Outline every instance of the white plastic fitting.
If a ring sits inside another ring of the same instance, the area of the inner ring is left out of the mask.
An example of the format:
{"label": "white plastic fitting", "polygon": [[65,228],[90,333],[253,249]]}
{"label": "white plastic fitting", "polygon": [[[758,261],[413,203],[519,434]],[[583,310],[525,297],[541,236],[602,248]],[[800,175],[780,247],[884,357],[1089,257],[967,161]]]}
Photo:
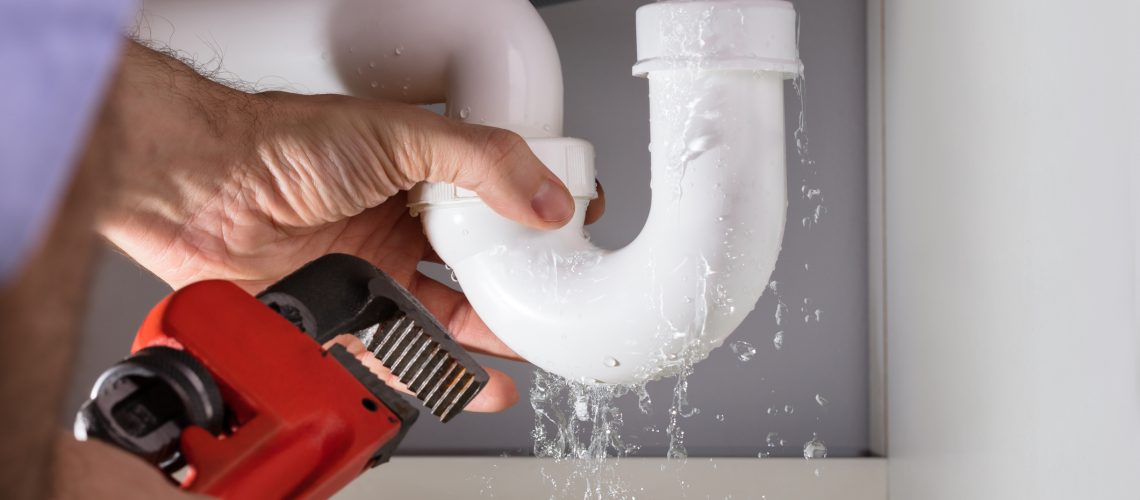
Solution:
{"label": "white plastic fitting", "polygon": [[551,35],[527,0],[250,0],[210,3],[145,0],[143,36],[167,44],[202,62],[222,53],[225,70],[240,79],[266,86],[316,92],[342,92],[419,103],[447,102],[450,117],[510,129],[524,136],[539,158],[567,184],[576,200],[577,214],[563,229],[546,232],[525,228],[494,213],[472,193],[443,183],[420,186],[409,200],[413,211],[422,214],[425,231],[438,254],[453,268],[476,312],[511,348],[540,367],[571,379],[609,383],[632,383],[663,376],[688,363],[701,360],[739,325],[763,292],[778,255],[786,213],[783,80],[799,72],[793,8],[785,1],[747,0],[654,2],[637,12],[638,62],[633,72],[649,77],[653,204],[645,227],[632,244],[613,252],[591,245],[583,230],[584,209],[594,194],[593,148],[583,140],[562,137],[562,86],[560,66]]}

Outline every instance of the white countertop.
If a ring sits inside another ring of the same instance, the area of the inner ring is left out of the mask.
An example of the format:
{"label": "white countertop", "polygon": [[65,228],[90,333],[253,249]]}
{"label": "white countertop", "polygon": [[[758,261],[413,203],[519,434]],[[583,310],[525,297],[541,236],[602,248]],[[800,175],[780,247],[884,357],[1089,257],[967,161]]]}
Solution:
{"label": "white countertop", "polygon": [[[601,473],[603,478],[617,477],[625,484],[618,491],[624,494],[604,496],[652,499],[688,498],[790,500],[830,499],[859,500],[882,500],[887,498],[887,466],[885,458],[870,458],[805,460],[789,458],[694,458],[683,461],[658,458],[624,458],[619,461],[611,458],[606,463],[607,469]],[[396,457],[392,461],[366,473],[338,495],[337,499],[454,499],[485,498],[508,499],[583,498],[585,480],[579,478],[567,490],[560,487],[575,470],[574,461],[555,462],[551,460],[520,457]]]}

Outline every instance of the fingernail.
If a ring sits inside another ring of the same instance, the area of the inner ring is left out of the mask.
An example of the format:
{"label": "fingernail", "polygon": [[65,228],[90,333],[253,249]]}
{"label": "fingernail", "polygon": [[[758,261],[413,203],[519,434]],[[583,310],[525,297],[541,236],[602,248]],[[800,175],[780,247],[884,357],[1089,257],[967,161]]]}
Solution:
{"label": "fingernail", "polygon": [[574,209],[572,198],[566,192],[564,188],[552,179],[546,179],[534,195],[531,201],[532,208],[539,217],[547,222],[561,222],[567,220],[573,215]]}

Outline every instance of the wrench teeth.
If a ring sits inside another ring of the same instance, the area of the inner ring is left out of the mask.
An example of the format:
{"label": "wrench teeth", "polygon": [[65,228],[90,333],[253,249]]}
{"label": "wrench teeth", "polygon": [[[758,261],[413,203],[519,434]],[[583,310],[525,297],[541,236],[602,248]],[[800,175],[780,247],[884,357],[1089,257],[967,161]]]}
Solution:
{"label": "wrench teeth", "polygon": [[446,422],[458,414],[486,383],[487,376],[476,364],[474,373],[468,365],[475,365],[455,355],[453,350],[460,350],[447,335],[432,335],[434,329],[419,324],[407,315],[403,314],[377,325],[361,330],[356,334],[371,353],[437,417]]}

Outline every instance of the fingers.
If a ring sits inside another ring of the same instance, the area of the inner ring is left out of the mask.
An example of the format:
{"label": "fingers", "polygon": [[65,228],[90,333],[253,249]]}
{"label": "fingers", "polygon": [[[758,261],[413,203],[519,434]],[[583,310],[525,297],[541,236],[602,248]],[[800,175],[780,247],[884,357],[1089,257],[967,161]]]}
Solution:
{"label": "fingers", "polygon": [[[478,395],[468,405],[464,410],[478,412],[495,412],[507,409],[518,401],[519,395],[516,387],[512,379],[500,371],[489,368],[485,368],[489,376],[488,383]],[[414,394],[378,360],[367,351],[362,343],[353,335],[345,334],[337,337],[329,342],[344,345],[347,351],[355,357],[384,383],[390,387],[407,394]]]}
{"label": "fingers", "polygon": [[585,218],[585,224],[592,224],[601,218],[605,210],[605,195],[603,187],[600,181],[596,181],[597,198],[596,198],[590,202],[587,208]]}
{"label": "fingers", "polygon": [[543,229],[552,229],[560,227],[569,221],[574,211],[573,199],[564,184],[534,155],[521,136],[503,129],[460,123],[437,116],[428,117],[421,115],[409,123],[406,132],[412,139],[400,142],[405,147],[422,149],[418,151],[408,151],[396,157],[410,158],[424,165],[398,165],[410,179],[417,181],[449,182],[477,193],[484,202],[501,215],[528,226]]}

